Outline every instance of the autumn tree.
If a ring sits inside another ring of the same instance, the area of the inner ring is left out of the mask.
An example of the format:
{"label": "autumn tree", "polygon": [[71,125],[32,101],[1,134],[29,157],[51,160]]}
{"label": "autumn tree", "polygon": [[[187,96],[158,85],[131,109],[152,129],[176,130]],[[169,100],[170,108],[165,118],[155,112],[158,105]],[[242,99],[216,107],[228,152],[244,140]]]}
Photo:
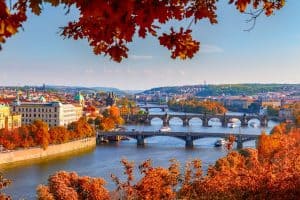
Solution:
{"label": "autumn tree", "polygon": [[227,110],[221,103],[214,101],[201,101],[194,99],[184,100],[176,101],[175,99],[171,99],[173,100],[168,101],[168,104],[169,108],[175,111],[185,112],[198,113],[205,113],[220,114],[224,114]]}
{"label": "autumn tree", "polygon": [[75,139],[86,137],[94,136],[95,135],[95,131],[87,121],[86,118],[83,117],[79,119],[79,120],[68,125],[68,130],[71,131],[71,137]]}
{"label": "autumn tree", "polygon": [[75,200],[79,199],[90,200],[109,200],[109,194],[108,190],[104,188],[105,182],[104,180],[100,178],[82,177],[78,176],[75,172],[70,172],[60,171],[51,176],[48,180],[48,185],[39,185],[37,189],[37,195],[39,200]]}
{"label": "autumn tree", "polygon": [[116,193],[118,197],[116,199],[175,199],[176,195],[176,187],[179,182],[180,174],[179,163],[175,160],[170,160],[171,163],[168,169],[161,167],[153,167],[151,160],[148,160],[139,165],[139,170],[142,175],[141,179],[134,184],[134,174],[133,176],[134,168],[134,163],[130,162],[123,158],[121,162],[124,167],[124,173],[128,178],[124,181],[120,181],[122,180],[112,174],[112,177],[117,186]]}
{"label": "autumn tree", "polygon": [[[0,0],[0,44],[5,42],[6,39],[17,33],[27,19],[28,10],[37,15],[40,15],[44,4],[48,3],[53,6],[57,6],[62,5],[66,7],[68,13],[72,7],[76,7],[79,12],[79,19],[68,23],[61,31],[61,35],[67,38],[80,39],[86,39],[93,50],[95,54],[101,54],[108,55],[115,61],[119,62],[124,58],[128,58],[128,43],[132,42],[135,34],[144,39],[148,35],[158,38],[160,44],[171,51],[171,57],[184,59],[193,57],[196,52],[200,49],[200,43],[192,38],[192,23],[197,24],[200,20],[206,19],[212,24],[217,24],[217,0],[163,0],[165,1],[151,0],[138,1],[132,0],[91,0],[87,1],[75,0],[20,0],[10,1]],[[250,20],[254,21],[262,13],[269,17],[275,10],[281,9],[285,5],[285,0],[229,0],[229,3],[235,5],[238,11],[245,13],[250,6],[255,10],[250,13]],[[165,33],[158,33],[157,30],[170,21],[184,22],[190,20],[190,25],[176,29],[172,26],[169,32]],[[12,3],[11,7],[9,3]]]}
{"label": "autumn tree", "polygon": [[44,122],[40,120],[37,120],[33,122],[32,127],[32,131],[34,132],[35,136],[36,143],[42,147],[42,148],[46,149],[48,146],[50,142],[50,136],[48,131],[49,127],[48,127],[47,123]]}
{"label": "autumn tree", "polygon": [[54,144],[59,144],[64,143],[70,140],[71,139],[70,137],[70,133],[66,128],[62,126],[57,126],[59,127],[51,127],[49,131],[50,139],[51,143]]}
{"label": "autumn tree", "polygon": [[124,123],[124,121],[122,117],[121,118],[120,109],[116,106],[111,106],[102,113],[103,115],[103,116],[99,121],[99,129],[101,130],[108,131],[113,129]]}
{"label": "autumn tree", "polygon": [[87,137],[91,137],[95,136],[95,132],[93,128],[88,124],[85,118],[82,118],[77,121],[72,123],[66,128],[61,126],[48,128],[48,125],[44,122],[40,120],[35,121],[31,124],[22,125],[22,126],[16,129],[10,130],[4,129],[0,129],[0,145],[2,145],[7,149],[14,150],[12,149],[35,147],[39,146],[45,149],[47,148],[49,144],[59,144],[74,140],[75,139],[81,139]]}

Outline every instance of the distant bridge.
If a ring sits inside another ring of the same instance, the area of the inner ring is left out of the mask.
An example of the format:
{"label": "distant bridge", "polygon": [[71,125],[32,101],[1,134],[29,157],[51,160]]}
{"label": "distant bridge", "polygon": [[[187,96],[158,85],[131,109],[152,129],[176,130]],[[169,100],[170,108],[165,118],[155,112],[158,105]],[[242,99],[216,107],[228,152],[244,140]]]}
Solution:
{"label": "distant bridge", "polygon": [[105,139],[103,138],[122,136],[128,137],[136,140],[138,146],[146,144],[145,143],[145,139],[148,138],[158,136],[165,136],[178,138],[185,141],[186,148],[187,147],[193,147],[193,142],[198,139],[212,137],[222,138],[226,139],[230,136],[235,136],[237,145],[237,148],[243,148],[243,143],[247,141],[256,140],[258,139],[259,135],[250,134],[222,133],[218,133],[196,132],[166,132],[144,131],[119,131],[117,132],[100,132],[97,134],[97,138],[100,139]]}
{"label": "distant bridge", "polygon": [[251,120],[256,119],[260,122],[260,125],[264,127],[268,125],[268,120],[280,121],[278,117],[276,117],[268,118],[267,116],[253,115],[237,115],[215,114],[171,114],[165,113],[167,114],[149,114],[141,116],[139,115],[133,115],[123,116],[123,117],[127,123],[133,122],[142,121],[146,124],[151,124],[151,120],[155,118],[158,118],[162,120],[165,126],[169,125],[170,120],[174,118],[178,118],[182,120],[183,124],[183,126],[188,126],[191,119],[200,119],[202,122],[202,126],[206,127],[210,127],[209,126],[208,122],[213,119],[217,119],[220,123],[221,122],[223,127],[227,127],[227,124],[233,120],[233,119],[237,119],[241,122],[241,126],[248,126],[248,122]]}
{"label": "distant bridge", "polygon": [[156,109],[154,108],[159,109],[161,109],[162,112],[164,112],[168,109],[168,105],[164,104],[166,105],[140,105],[139,108],[144,109],[145,109],[145,111],[149,112],[150,109]]}

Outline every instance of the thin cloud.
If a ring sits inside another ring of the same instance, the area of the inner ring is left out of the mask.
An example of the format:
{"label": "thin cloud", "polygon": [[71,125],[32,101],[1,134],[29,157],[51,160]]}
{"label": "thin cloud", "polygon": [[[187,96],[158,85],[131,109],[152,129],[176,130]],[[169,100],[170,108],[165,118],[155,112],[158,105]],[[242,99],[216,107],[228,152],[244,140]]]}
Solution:
{"label": "thin cloud", "polygon": [[220,47],[215,45],[214,45],[204,44],[200,46],[200,53],[221,53],[225,51]]}
{"label": "thin cloud", "polygon": [[153,56],[149,55],[133,55],[129,56],[130,59],[135,60],[149,60],[153,58]]}

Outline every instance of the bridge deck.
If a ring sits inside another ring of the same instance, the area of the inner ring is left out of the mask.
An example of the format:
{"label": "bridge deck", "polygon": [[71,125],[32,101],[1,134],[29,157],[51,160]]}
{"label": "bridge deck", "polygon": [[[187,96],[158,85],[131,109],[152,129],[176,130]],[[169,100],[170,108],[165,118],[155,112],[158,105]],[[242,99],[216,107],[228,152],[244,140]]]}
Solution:
{"label": "bridge deck", "polygon": [[211,133],[203,132],[166,132],[148,131],[120,131],[116,132],[99,132],[98,135],[107,136],[129,136],[127,137],[139,135],[148,136],[164,136],[179,137],[188,136],[207,137],[222,137],[220,138],[229,137],[230,135],[235,136],[241,136],[247,138],[252,138],[256,139],[261,135],[259,134],[249,134],[229,133],[219,133],[215,132]]}

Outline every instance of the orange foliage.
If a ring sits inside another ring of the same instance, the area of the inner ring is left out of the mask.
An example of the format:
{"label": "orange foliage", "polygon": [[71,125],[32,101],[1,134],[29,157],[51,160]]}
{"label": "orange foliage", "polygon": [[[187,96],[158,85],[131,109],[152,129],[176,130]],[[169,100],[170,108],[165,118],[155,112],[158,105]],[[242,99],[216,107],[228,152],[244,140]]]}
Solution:
{"label": "orange foliage", "polygon": [[[79,39],[87,39],[95,54],[101,54],[108,55],[115,61],[119,62],[124,58],[128,58],[128,51],[127,44],[133,41],[133,38],[136,32],[140,38],[145,38],[148,34],[159,38],[160,44],[168,48],[172,53],[171,57],[184,59],[193,57],[195,53],[199,50],[200,43],[192,39],[192,32],[190,29],[192,22],[196,23],[200,20],[207,19],[213,24],[217,23],[217,17],[216,13],[217,5],[217,0],[166,0],[162,1],[154,0],[146,0],[140,1],[126,0],[122,1],[118,0],[91,0],[87,1],[77,0],[17,0],[13,8],[9,11],[8,1],[0,0],[0,44],[5,42],[5,39],[15,34],[27,17],[26,9],[30,8],[31,12],[38,15],[42,12],[42,3],[49,3],[53,6],[64,5],[68,10],[72,7],[76,7],[79,11],[79,18],[77,21],[69,22],[67,26],[63,28],[61,35],[68,38]],[[257,10],[265,11],[266,16],[270,16],[274,10],[282,8],[285,2],[284,0],[229,0],[229,3],[234,3],[240,12],[245,12],[248,6],[250,5]],[[172,20],[182,21],[191,20],[190,24],[185,30],[181,27],[178,32],[171,28],[169,33],[164,33],[158,37],[157,30],[162,27],[160,26]]]}
{"label": "orange foliage", "polygon": [[100,130],[108,131],[113,129],[120,125],[122,125],[124,122],[123,118],[121,117],[119,108],[116,106],[111,106],[110,108],[104,111],[103,116],[99,121],[99,124],[96,124],[99,126]]}
{"label": "orange foliage", "polygon": [[63,199],[74,200],[80,199],[89,200],[109,200],[109,194],[108,190],[104,188],[105,182],[103,179],[98,178],[84,177],[80,177],[74,172],[70,173],[62,171],[51,176],[48,180],[48,186],[42,185],[38,186],[37,191],[39,200],[65,200]]}
{"label": "orange foliage", "polygon": [[227,110],[221,103],[214,101],[200,101],[194,99],[190,100],[182,100],[178,101],[174,100],[170,100],[167,105],[171,108],[170,109],[177,111],[191,112],[198,113],[205,113],[222,114],[226,112]]}
{"label": "orange foliage", "polygon": [[187,163],[183,176],[180,173],[180,167],[177,161],[172,160],[169,168],[153,167],[150,160],[146,161],[139,166],[139,170],[142,175],[141,179],[137,181],[134,180],[134,163],[126,160],[121,161],[124,167],[124,174],[128,176],[124,181],[113,175],[112,177],[117,186],[113,196],[109,196],[101,181],[98,187],[100,192],[96,193],[94,187],[82,187],[82,184],[90,181],[79,182],[76,188],[73,187],[74,180],[78,179],[77,174],[60,172],[55,175],[50,177],[48,186],[40,186],[38,190],[39,199],[67,199],[81,199],[83,194],[94,194],[93,199],[103,198],[110,199],[180,199],[184,200],[195,199],[238,199],[236,200],[270,199],[279,200],[284,199],[295,200],[299,199],[300,193],[300,129],[292,128],[283,133],[274,131],[272,135],[262,134],[258,142],[258,149],[243,149],[239,151],[232,151],[226,156],[216,161],[217,162],[209,167],[206,174],[203,173],[201,160],[195,160]]}
{"label": "orange foliage", "polygon": [[49,130],[48,126],[45,122],[38,120],[35,121],[31,124],[26,125],[22,125],[20,128],[9,131],[5,129],[0,129],[0,144],[4,146],[7,149],[25,148],[32,147],[40,146],[45,149],[47,148],[49,144],[58,144],[67,142],[76,139],[80,139],[86,137],[90,137],[95,135],[93,128],[88,124],[83,117],[76,122],[71,123],[68,128],[69,130],[64,127],[53,127]]}

